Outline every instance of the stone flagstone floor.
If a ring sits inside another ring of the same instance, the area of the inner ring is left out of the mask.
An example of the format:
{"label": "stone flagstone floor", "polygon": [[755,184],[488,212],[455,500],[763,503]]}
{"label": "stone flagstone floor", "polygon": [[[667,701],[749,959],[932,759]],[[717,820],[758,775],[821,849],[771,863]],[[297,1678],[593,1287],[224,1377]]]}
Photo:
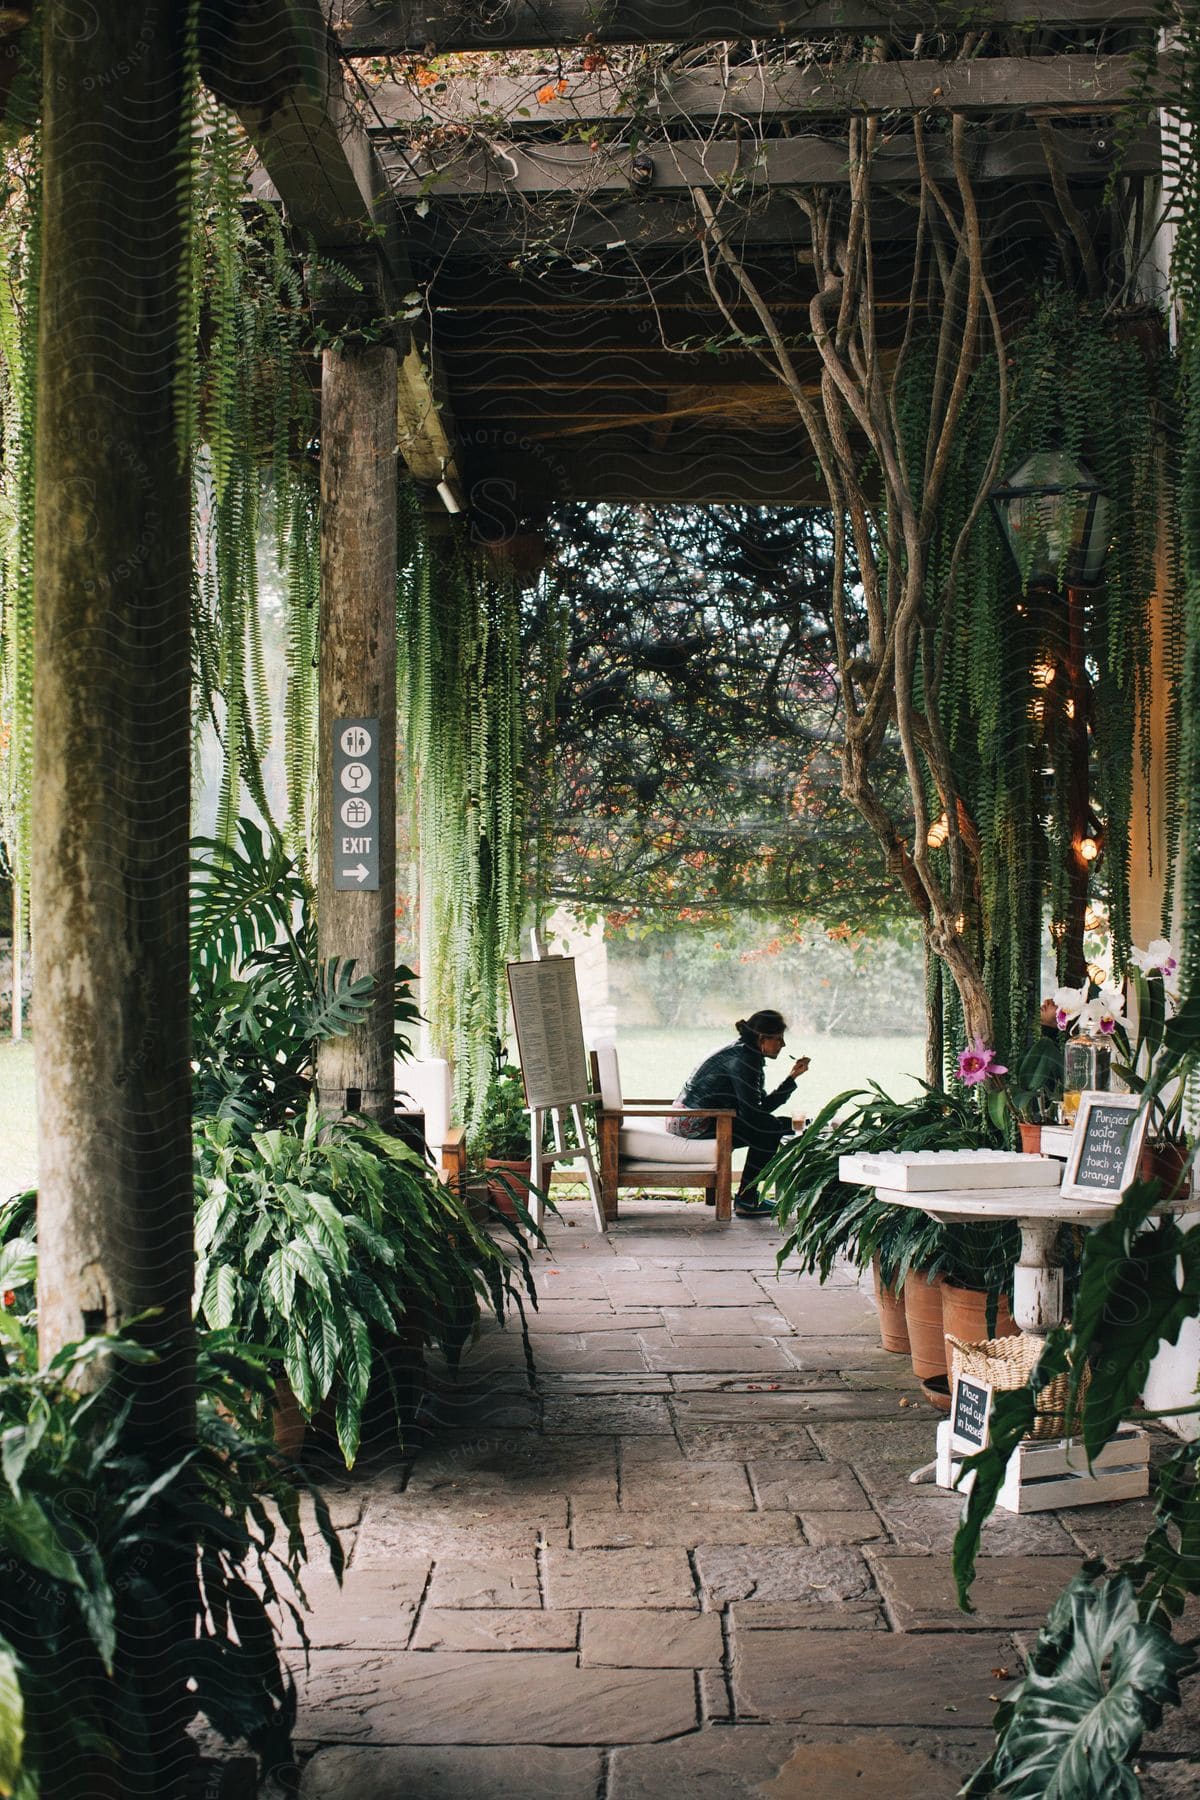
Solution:
{"label": "stone flagstone floor", "polygon": [[[994,1708],[1052,1601],[1086,1552],[1120,1557],[1145,1535],[1147,1501],[1022,1517],[998,1511],[986,1530],[972,1616],[956,1610],[948,1556],[960,1502],[906,1477],[932,1455],[935,1418],[903,1360],[879,1350],[872,1300],[849,1273],[827,1286],[774,1271],[779,1235],[768,1221],[718,1227],[702,1205],[646,1200],[623,1202],[620,1222],[601,1238],[585,1206],[567,1202],[536,1262],[540,1306],[530,1329],[537,1375],[530,1388],[518,1330],[485,1332],[456,1383],[440,1383],[429,1441],[412,1462],[368,1461],[329,1492],[350,1558],[344,1589],[315,1573],[309,1669],[296,1652],[304,1800],[841,1800],[940,1800],[987,1754]],[[1160,1799],[1200,1792],[1200,1716],[1173,1712],[1142,1758],[1145,1792]]]}

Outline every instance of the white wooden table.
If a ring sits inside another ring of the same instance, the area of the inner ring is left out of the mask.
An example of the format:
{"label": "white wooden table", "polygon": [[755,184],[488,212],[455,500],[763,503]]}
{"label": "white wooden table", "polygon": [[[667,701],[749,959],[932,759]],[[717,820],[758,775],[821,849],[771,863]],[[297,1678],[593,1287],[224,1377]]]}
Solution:
{"label": "white wooden table", "polygon": [[[1022,1186],[912,1192],[876,1187],[877,1197],[886,1203],[918,1209],[937,1221],[1016,1222],[1021,1232],[1021,1256],[1014,1273],[1013,1319],[1025,1334],[1042,1338],[1062,1320],[1062,1270],[1051,1261],[1060,1224],[1104,1224],[1116,1210],[1113,1201],[1072,1199],[1055,1188]],[[1017,1512],[1141,1497],[1149,1491],[1149,1440],[1145,1431],[1123,1424],[1088,1468],[1073,1440],[1023,1441],[1012,1458],[996,1504]],[[954,1458],[952,1422],[946,1419],[937,1428],[937,1460],[915,1471],[909,1479],[952,1488],[958,1480],[960,1465]],[[1161,1210],[1185,1210],[1187,1200]]]}
{"label": "white wooden table", "polygon": [[1057,1188],[1024,1187],[955,1189],[915,1193],[877,1187],[877,1197],[885,1203],[915,1208],[943,1224],[955,1221],[1017,1223],[1021,1233],[1021,1254],[1014,1273],[1013,1320],[1028,1335],[1044,1338],[1062,1319],[1062,1270],[1051,1262],[1060,1223],[1100,1224],[1113,1216],[1112,1202],[1066,1199]]}

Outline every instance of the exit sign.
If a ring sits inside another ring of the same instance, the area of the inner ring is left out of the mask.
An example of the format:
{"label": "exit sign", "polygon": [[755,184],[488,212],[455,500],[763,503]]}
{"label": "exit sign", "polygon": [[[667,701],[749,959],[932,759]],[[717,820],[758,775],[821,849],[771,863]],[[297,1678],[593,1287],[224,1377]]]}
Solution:
{"label": "exit sign", "polygon": [[334,721],[333,744],[332,863],[334,890],[378,891],[380,886],[379,861],[379,720],[375,718],[342,718]]}

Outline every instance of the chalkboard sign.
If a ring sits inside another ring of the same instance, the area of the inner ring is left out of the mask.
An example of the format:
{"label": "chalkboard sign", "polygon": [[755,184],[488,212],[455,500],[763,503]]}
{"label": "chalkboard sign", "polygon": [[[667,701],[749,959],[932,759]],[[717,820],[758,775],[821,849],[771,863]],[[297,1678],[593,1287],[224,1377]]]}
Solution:
{"label": "chalkboard sign", "polygon": [[574,958],[554,957],[508,964],[509,986],[527,1105],[540,1109],[568,1106],[588,1099],[590,1094]]}
{"label": "chalkboard sign", "polygon": [[1140,1097],[1135,1094],[1118,1094],[1090,1089],[1081,1094],[1061,1192],[1066,1198],[1119,1200],[1123,1190],[1135,1179],[1146,1125],[1146,1114],[1140,1110]]}
{"label": "chalkboard sign", "polygon": [[979,1450],[986,1447],[993,1390],[990,1385],[959,1374],[954,1385],[951,1420],[951,1438],[953,1447],[959,1449]]}

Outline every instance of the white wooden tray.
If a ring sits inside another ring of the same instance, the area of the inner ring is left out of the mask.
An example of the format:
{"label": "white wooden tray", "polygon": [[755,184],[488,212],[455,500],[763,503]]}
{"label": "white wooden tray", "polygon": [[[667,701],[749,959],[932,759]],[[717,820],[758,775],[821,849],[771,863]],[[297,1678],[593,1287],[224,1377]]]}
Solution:
{"label": "white wooden tray", "polygon": [[889,1152],[844,1156],[839,1159],[839,1175],[842,1180],[904,1192],[919,1193],[968,1188],[1058,1188],[1062,1178],[1062,1164],[1054,1158],[985,1149],[953,1151]]}

